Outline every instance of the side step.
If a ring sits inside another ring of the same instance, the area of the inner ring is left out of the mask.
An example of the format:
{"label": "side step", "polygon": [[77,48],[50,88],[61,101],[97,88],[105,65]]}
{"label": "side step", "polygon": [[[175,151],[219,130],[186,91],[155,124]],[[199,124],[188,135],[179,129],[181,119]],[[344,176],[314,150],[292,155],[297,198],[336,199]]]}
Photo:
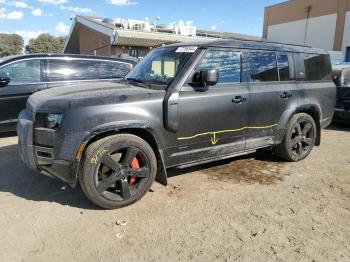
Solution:
{"label": "side step", "polygon": [[239,156],[251,154],[256,152],[258,150],[250,150],[246,151],[243,151],[231,154],[208,159],[197,161],[192,162],[182,165],[175,167],[181,169],[190,167],[194,166],[208,163],[213,162],[230,158],[238,157]]}

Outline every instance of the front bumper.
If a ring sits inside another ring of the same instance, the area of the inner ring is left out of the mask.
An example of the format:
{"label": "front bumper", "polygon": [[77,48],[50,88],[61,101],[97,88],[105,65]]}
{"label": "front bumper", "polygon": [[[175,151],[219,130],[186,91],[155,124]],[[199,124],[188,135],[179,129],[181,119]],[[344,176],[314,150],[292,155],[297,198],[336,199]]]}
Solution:
{"label": "front bumper", "polygon": [[347,109],[336,108],[335,111],[334,116],[334,120],[336,121],[350,123],[350,111],[346,110]]}
{"label": "front bumper", "polygon": [[73,161],[61,160],[56,156],[60,155],[56,151],[55,146],[51,147],[39,145],[35,145],[33,142],[34,133],[38,131],[33,126],[32,114],[26,110],[25,110],[20,113],[17,124],[18,144],[20,157],[25,164],[31,169],[39,171],[44,175],[56,178],[72,186],[76,186],[79,161]]}

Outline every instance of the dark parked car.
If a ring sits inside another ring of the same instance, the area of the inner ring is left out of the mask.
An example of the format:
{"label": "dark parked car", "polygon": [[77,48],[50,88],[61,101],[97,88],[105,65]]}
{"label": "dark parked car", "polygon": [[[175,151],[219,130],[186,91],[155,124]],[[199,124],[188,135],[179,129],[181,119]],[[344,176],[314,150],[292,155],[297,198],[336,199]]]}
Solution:
{"label": "dark parked car", "polygon": [[337,100],[335,108],[334,121],[348,123],[350,123],[350,65],[345,65],[347,66],[336,66],[333,70],[333,79],[335,83],[337,86]]}
{"label": "dark parked car", "polygon": [[17,128],[21,158],[31,168],[75,186],[78,180],[85,194],[93,203],[104,208],[118,208],[135,202],[147,192],[155,179],[162,184],[167,185],[167,167],[189,166],[251,153],[261,148],[274,147],[277,155],[288,161],[299,161],[308,156],[314,145],[320,146],[321,129],[329,125],[333,118],[336,95],[336,89],[331,77],[332,70],[328,53],[318,49],[262,42],[231,40],[220,40],[203,43],[179,44],[154,49],[127,75],[125,83],[113,84],[100,83],[84,84],[40,92],[30,97],[25,111],[21,112]]}
{"label": "dark parked car", "polygon": [[19,113],[25,108],[27,98],[32,94],[38,91],[53,87],[67,85],[77,82],[102,80],[111,81],[124,77],[134,66],[137,62],[125,59],[82,55],[50,54],[36,54],[34,55],[25,55],[0,58],[0,132],[14,131]]}

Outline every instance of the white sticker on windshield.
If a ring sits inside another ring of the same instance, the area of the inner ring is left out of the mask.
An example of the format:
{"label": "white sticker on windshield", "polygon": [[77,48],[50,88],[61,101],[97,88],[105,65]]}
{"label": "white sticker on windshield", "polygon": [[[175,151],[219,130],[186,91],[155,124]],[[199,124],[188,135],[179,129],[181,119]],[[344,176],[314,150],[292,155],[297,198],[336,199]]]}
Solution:
{"label": "white sticker on windshield", "polygon": [[193,53],[197,50],[198,46],[181,46],[180,48],[179,46],[175,52],[178,53]]}

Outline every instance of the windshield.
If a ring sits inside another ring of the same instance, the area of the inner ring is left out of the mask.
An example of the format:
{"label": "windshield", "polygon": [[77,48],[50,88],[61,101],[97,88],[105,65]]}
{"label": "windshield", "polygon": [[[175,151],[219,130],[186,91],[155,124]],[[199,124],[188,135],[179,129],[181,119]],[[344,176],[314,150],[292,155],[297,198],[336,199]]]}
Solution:
{"label": "windshield", "polygon": [[192,48],[192,49],[180,47],[168,47],[156,49],[150,52],[126,77],[127,80],[134,81],[141,83],[152,85],[152,84],[164,86],[165,89],[175,77],[178,71],[180,70],[193,54],[196,48],[197,47]]}

